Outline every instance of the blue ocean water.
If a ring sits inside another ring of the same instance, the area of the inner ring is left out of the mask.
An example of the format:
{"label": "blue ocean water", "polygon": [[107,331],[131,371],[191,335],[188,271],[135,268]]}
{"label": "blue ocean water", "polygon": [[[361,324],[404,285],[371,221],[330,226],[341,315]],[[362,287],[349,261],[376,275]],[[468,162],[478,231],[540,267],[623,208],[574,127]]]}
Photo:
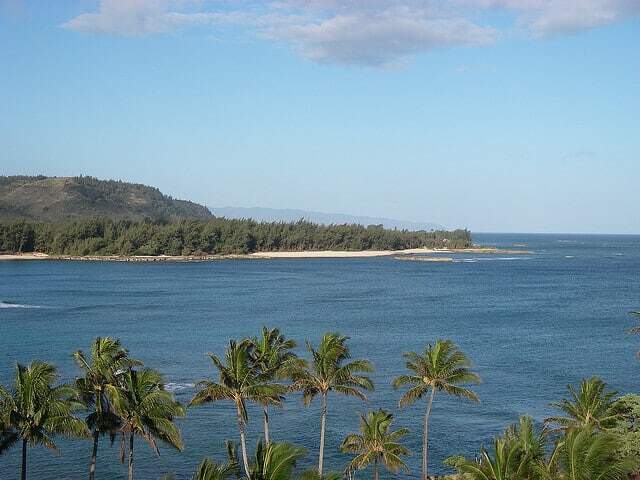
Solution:
{"label": "blue ocean water", "polygon": [[[257,334],[263,325],[276,326],[303,345],[305,338],[315,343],[324,332],[336,330],[350,336],[353,356],[369,358],[375,365],[376,390],[367,404],[333,395],[329,401],[327,465],[341,470],[349,459],[336,450],[344,435],[358,429],[357,412],[382,407],[395,411],[397,427],[409,427],[411,479],[419,474],[423,405],[397,411],[396,404],[400,394],[390,387],[390,381],[404,370],[402,352],[420,349],[437,338],[452,338],[472,359],[484,382],[477,389],[481,403],[436,397],[431,428],[431,463],[433,472],[446,472],[440,461],[452,454],[472,454],[521,414],[529,413],[539,420],[553,412],[548,404],[562,397],[567,384],[598,374],[614,388],[625,392],[640,391],[640,363],[635,357],[640,338],[625,333],[634,322],[627,312],[640,308],[640,236],[500,235],[474,235],[476,243],[506,247],[524,243],[533,255],[456,255],[460,263],[403,262],[391,258],[345,259],[237,260],[202,263],[0,262],[0,383],[10,385],[16,362],[26,363],[36,358],[58,364],[62,380],[71,380],[77,373],[70,354],[77,349],[87,349],[93,337],[111,335],[121,339],[133,356],[162,371],[180,401],[189,401],[195,381],[215,374],[205,352],[222,353],[229,339]],[[180,454],[162,446],[158,458],[139,440],[136,447],[136,474],[139,479],[157,479],[167,472],[186,480],[204,456],[225,459],[223,440],[237,437],[234,409],[228,403],[190,409],[187,418],[180,421],[187,449]],[[317,462],[319,404],[304,408],[298,398],[291,398],[283,409],[271,413],[273,439],[290,441],[310,449],[305,466]],[[60,440],[60,455],[41,449],[29,450],[30,479],[84,479],[90,451],[89,441]],[[127,469],[118,462],[118,446],[102,441],[96,478],[125,479]],[[18,478],[19,448],[0,458],[0,478]],[[261,430],[261,417],[254,408],[250,412],[249,445],[253,446]]]}

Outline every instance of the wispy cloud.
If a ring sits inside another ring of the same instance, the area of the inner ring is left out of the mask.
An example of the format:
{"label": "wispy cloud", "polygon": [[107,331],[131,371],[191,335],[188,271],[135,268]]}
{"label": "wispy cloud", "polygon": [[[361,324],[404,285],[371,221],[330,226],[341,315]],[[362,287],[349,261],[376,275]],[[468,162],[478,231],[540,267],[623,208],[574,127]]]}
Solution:
{"label": "wispy cloud", "polygon": [[410,56],[444,47],[489,45],[501,37],[501,31],[490,25],[479,21],[480,13],[497,9],[511,13],[515,23],[529,31],[533,37],[561,34],[599,27],[640,15],[640,0],[451,0],[446,2],[442,0],[285,0],[266,2],[245,0],[101,0],[98,11],[81,14],[63,24],[65,28],[82,32],[135,36],[166,33],[191,26],[208,26],[213,29],[223,25],[239,27],[261,37],[290,45],[303,56],[315,62],[377,66],[401,65]]}
{"label": "wispy cloud", "polygon": [[605,26],[625,19],[640,15],[640,2],[636,0],[457,0],[464,5],[479,8],[500,8],[515,12],[518,17],[518,22],[530,31],[534,36],[544,36],[568,33]]}

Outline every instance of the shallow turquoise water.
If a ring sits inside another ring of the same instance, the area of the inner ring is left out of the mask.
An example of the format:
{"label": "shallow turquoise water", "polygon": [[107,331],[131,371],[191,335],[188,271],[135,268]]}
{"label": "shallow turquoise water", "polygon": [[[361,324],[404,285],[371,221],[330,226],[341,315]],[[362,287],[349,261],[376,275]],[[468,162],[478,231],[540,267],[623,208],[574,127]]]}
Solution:
{"label": "shallow turquoise water", "polygon": [[[634,322],[627,312],[640,307],[640,236],[500,235],[474,235],[475,242],[507,247],[525,242],[535,255],[460,255],[461,263],[402,262],[391,259],[240,260],[193,264],[174,263],[144,264],[68,262],[0,262],[0,383],[11,383],[14,364],[38,358],[56,363],[64,380],[77,374],[70,354],[101,334],[119,337],[134,356],[163,371],[179,398],[186,402],[192,394],[195,381],[213,373],[206,351],[222,352],[229,338],[256,334],[262,325],[277,326],[302,344],[306,337],[315,343],[322,333],[332,329],[350,335],[354,356],[370,358],[376,366],[376,387],[368,406],[353,400],[331,397],[329,407],[327,461],[329,467],[342,468],[348,459],[336,451],[342,436],[358,428],[356,412],[380,406],[394,410],[399,394],[389,387],[392,378],[403,371],[402,351],[419,349],[436,338],[453,338],[472,358],[485,383],[476,388],[482,399],[480,405],[440,398],[436,402],[432,424],[431,458],[434,471],[444,471],[440,461],[450,454],[471,453],[524,412],[541,419],[552,412],[547,405],[564,394],[565,384],[598,374],[620,391],[639,391],[640,363],[634,358],[640,339],[624,332]],[[202,456],[224,457],[223,440],[237,437],[234,410],[225,404],[192,409],[181,424],[187,449],[181,454],[162,447],[160,458],[154,457],[141,441],[137,446],[137,479],[156,479],[168,471],[187,479]],[[42,450],[30,450],[30,479],[84,478],[90,447],[88,442],[60,441],[61,456]],[[283,410],[272,413],[274,439],[286,439],[310,449],[306,464],[315,463],[318,431],[318,404],[305,408],[293,397]],[[412,429],[407,441],[414,453],[409,462],[415,476],[419,469],[422,406],[397,412],[397,425]],[[125,478],[126,468],[118,463],[118,448],[103,441],[98,460],[98,478]],[[20,453],[17,448],[0,459],[0,478],[17,478]],[[251,446],[261,429],[260,416],[251,411]],[[9,304],[29,306],[12,309]]]}

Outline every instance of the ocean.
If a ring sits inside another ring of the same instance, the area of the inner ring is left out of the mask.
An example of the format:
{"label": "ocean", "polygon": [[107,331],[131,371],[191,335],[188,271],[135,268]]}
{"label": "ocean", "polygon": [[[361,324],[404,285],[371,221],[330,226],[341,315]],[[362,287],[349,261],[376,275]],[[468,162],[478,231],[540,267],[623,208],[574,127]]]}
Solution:
{"label": "ocean", "polygon": [[[119,338],[134,357],[163,372],[169,387],[182,402],[188,402],[199,379],[216,376],[206,352],[223,353],[229,339],[257,335],[263,325],[277,327],[299,343],[299,353],[304,356],[304,339],[316,344],[323,333],[334,330],[349,336],[353,358],[368,358],[377,369],[372,376],[376,386],[367,403],[330,395],[325,465],[330,469],[342,470],[350,458],[337,451],[343,436],[358,429],[358,413],[381,407],[394,411],[396,427],[410,428],[406,443],[413,453],[408,462],[412,473],[402,478],[419,478],[424,402],[398,411],[399,392],[392,390],[390,381],[404,370],[403,352],[420,349],[439,338],[452,338],[471,358],[484,383],[476,387],[481,403],[436,396],[430,431],[430,472],[446,473],[442,460],[453,454],[472,455],[525,412],[540,421],[554,412],[549,404],[563,397],[568,383],[577,383],[584,377],[599,375],[614,389],[624,393],[640,391],[640,361],[636,358],[640,337],[625,333],[635,323],[628,311],[640,308],[640,236],[497,234],[475,234],[475,243],[507,248],[519,243],[535,253],[522,255],[458,254],[455,263],[403,262],[392,258],[229,260],[200,263],[138,263],[31,261],[0,261],[0,384],[12,385],[15,365],[39,359],[57,364],[62,382],[72,380],[78,373],[71,356],[75,350],[88,349],[92,338],[109,335]],[[222,403],[189,409],[187,417],[179,421],[186,447],[181,454],[161,445],[159,458],[139,439],[136,446],[136,478],[158,479],[167,472],[186,480],[204,456],[225,461],[224,439],[238,439],[234,408]],[[290,397],[283,408],[271,411],[272,440],[286,440],[309,449],[303,467],[316,464],[319,432],[319,401],[305,408],[297,395]],[[86,477],[91,442],[60,439],[58,455],[43,448],[29,449],[29,479],[73,479]],[[101,440],[96,479],[126,479],[126,466],[118,462],[118,445]],[[0,458],[0,478],[19,478],[20,448],[16,447]],[[249,444],[252,451],[263,427],[259,411],[250,409]]]}

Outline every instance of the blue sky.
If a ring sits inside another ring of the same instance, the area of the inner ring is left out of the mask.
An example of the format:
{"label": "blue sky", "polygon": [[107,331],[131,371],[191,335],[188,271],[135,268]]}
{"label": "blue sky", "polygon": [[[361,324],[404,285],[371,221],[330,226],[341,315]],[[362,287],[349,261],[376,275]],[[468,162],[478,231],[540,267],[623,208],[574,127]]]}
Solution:
{"label": "blue sky", "polygon": [[288,0],[259,2],[248,0],[116,0],[0,1],[0,174],[92,175],[151,184],[172,195],[214,206],[258,206],[339,212],[433,222],[480,231],[640,233],[640,53],[640,2],[633,0]]}

